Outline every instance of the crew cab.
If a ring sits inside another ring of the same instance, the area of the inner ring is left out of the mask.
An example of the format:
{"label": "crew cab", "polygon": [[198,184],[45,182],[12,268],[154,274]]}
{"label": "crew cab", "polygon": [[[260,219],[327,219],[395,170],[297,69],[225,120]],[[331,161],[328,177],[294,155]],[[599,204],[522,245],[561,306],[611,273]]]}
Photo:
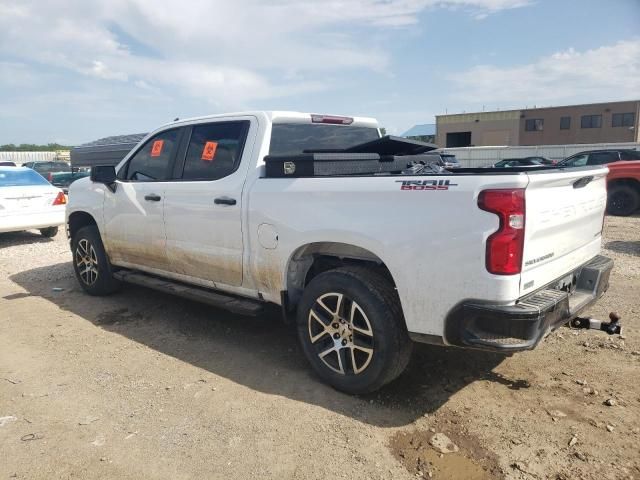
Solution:
{"label": "crew cab", "polygon": [[[305,357],[321,378],[339,390],[351,393],[371,392],[399,376],[408,363],[413,341],[513,353],[535,347],[549,332],[570,321],[606,291],[613,262],[600,254],[606,197],[606,166],[526,169],[458,168],[454,170],[419,168],[371,173],[345,173],[342,162],[387,155],[387,144],[402,143],[381,135],[374,119],[285,112],[252,112],[209,116],[172,122],[148,134],[117,166],[94,166],[91,176],[71,184],[66,218],[76,276],[83,289],[93,296],[113,293],[125,283],[139,284],[246,314],[259,315],[266,303],[279,305],[286,319],[295,323]],[[416,155],[393,155],[385,160],[416,165]],[[321,174],[300,162],[330,160]]]}

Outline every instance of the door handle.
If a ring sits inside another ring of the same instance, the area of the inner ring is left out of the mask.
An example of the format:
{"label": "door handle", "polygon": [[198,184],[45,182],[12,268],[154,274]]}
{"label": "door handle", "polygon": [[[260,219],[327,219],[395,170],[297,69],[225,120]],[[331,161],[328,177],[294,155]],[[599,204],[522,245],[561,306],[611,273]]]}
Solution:
{"label": "door handle", "polygon": [[160,196],[156,194],[149,194],[144,196],[144,199],[148,201],[152,201],[156,202],[161,200],[161,196]]}
{"label": "door handle", "polygon": [[214,198],[214,204],[219,205],[234,205],[236,204],[236,200],[232,198],[224,197]]}

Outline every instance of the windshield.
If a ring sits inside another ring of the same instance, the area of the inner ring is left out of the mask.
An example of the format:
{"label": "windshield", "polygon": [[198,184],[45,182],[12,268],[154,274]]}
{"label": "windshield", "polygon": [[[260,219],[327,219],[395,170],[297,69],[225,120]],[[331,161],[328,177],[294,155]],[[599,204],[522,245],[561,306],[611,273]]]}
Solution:
{"label": "windshield", "polygon": [[379,135],[377,128],[319,124],[273,124],[270,147],[270,155],[292,155],[299,154],[306,150],[345,149],[359,144],[378,139]]}
{"label": "windshield", "polygon": [[0,169],[0,187],[24,186],[41,185],[49,185],[48,181],[35,171],[27,169],[23,170],[19,169]]}

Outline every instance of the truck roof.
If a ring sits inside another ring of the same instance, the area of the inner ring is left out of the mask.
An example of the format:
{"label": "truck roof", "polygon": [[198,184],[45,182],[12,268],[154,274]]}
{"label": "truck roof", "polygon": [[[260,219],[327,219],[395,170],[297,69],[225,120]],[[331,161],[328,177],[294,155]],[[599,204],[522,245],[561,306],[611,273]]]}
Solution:
{"label": "truck roof", "polygon": [[263,117],[274,123],[311,123],[311,115],[318,115],[332,117],[346,117],[354,120],[348,125],[351,126],[378,128],[378,123],[376,119],[369,117],[364,117],[344,115],[339,115],[319,113],[309,113],[289,111],[245,111],[241,112],[235,112],[209,115],[180,119],[166,124],[159,128],[163,128],[169,125],[177,125],[190,123],[196,121],[201,121],[211,119],[216,119],[228,117],[249,116]]}

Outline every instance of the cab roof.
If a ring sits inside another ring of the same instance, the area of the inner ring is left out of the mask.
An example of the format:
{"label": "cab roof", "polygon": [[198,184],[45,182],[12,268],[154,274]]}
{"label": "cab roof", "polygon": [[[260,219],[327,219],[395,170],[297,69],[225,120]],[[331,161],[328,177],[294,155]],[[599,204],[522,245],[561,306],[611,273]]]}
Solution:
{"label": "cab roof", "polygon": [[178,125],[204,121],[210,119],[212,120],[229,117],[233,117],[250,116],[261,117],[273,123],[312,123],[312,116],[319,116],[337,118],[347,118],[353,120],[347,126],[378,128],[378,123],[376,119],[369,117],[349,116],[318,113],[309,113],[289,111],[244,111],[242,112],[236,112],[210,115],[180,119],[162,126],[161,128],[171,125]]}

